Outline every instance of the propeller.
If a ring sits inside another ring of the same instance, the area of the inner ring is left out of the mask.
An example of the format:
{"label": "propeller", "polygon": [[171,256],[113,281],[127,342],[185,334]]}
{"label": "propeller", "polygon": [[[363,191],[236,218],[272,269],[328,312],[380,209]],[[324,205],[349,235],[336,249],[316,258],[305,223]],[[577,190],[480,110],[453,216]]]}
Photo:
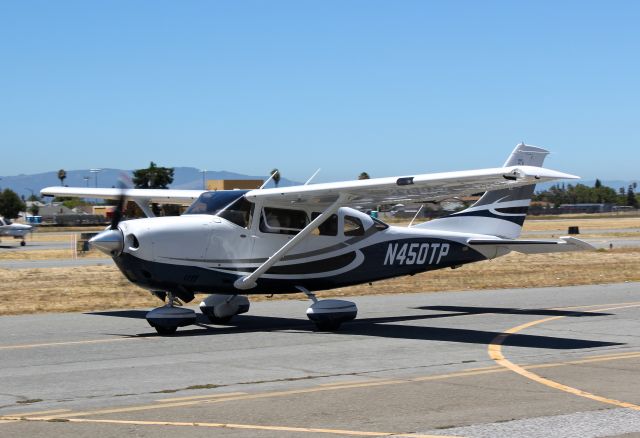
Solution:
{"label": "propeller", "polygon": [[98,234],[89,240],[90,245],[113,257],[118,256],[122,251],[124,247],[124,242],[123,233],[119,230],[118,225],[123,216],[123,212],[126,202],[127,176],[122,173],[118,181],[119,195],[116,206],[113,212],[111,224],[108,229]]}
{"label": "propeller", "polygon": [[123,214],[124,209],[126,205],[126,196],[125,192],[130,186],[130,180],[126,174],[121,174],[118,180],[118,187],[120,190],[120,195],[117,201],[116,207],[113,212],[111,224],[109,228],[111,230],[117,230],[119,222],[122,220]]}

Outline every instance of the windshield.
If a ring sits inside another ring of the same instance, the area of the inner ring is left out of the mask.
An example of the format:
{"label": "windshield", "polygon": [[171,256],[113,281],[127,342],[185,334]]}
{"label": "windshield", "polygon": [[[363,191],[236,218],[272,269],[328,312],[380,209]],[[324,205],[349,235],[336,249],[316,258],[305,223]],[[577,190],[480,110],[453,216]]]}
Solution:
{"label": "windshield", "polygon": [[222,190],[218,191],[206,192],[200,195],[200,196],[187,210],[184,214],[206,214],[215,215],[222,209],[243,196],[249,190]]}

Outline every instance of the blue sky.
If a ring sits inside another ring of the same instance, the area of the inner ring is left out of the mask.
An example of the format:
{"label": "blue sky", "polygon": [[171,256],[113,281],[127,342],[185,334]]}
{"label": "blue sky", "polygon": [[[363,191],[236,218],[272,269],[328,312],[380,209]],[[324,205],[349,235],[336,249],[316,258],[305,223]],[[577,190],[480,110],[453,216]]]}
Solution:
{"label": "blue sky", "polygon": [[0,175],[95,167],[144,168],[152,160],[162,166],[185,166],[263,175],[276,166],[290,179],[304,180],[320,167],[319,182],[354,178],[362,171],[381,176],[498,166],[520,140],[553,150],[547,166],[591,178],[640,180],[640,2],[631,1],[602,2],[396,1],[108,1],[59,1],[0,2]]}

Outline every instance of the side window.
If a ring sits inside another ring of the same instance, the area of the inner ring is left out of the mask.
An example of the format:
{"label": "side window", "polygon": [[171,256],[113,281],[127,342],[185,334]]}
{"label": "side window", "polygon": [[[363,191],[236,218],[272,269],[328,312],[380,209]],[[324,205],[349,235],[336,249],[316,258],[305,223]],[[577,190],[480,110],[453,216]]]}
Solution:
{"label": "side window", "polygon": [[344,216],[344,236],[361,236],[365,234],[364,227],[360,219],[350,216]]}
{"label": "side window", "polygon": [[218,214],[218,216],[227,220],[241,227],[247,228],[251,222],[251,218],[254,204],[242,197],[236,201]]}
{"label": "side window", "polygon": [[[314,230],[312,234],[318,236],[318,235],[323,236],[336,236],[338,228],[338,218],[336,214],[334,214],[323,222],[318,228]],[[315,219],[321,214],[315,211],[312,215],[312,219]]]}
{"label": "side window", "polygon": [[260,219],[260,231],[267,233],[292,234],[296,234],[306,226],[308,222],[307,214],[304,211],[265,207],[262,212],[262,215]]}

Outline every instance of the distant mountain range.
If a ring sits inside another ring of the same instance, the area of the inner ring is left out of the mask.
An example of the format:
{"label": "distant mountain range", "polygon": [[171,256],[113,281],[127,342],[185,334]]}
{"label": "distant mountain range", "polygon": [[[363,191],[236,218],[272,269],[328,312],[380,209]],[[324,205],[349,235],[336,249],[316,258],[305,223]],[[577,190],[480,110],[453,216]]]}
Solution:
{"label": "distant mountain range", "polygon": [[[0,190],[8,188],[27,198],[33,191],[37,196],[42,188],[60,185],[60,181],[57,177],[58,170],[30,175],[0,176]],[[131,177],[133,171],[117,169],[103,169],[97,174],[91,173],[89,169],[65,171],[67,176],[63,184],[71,187],[114,187],[118,185],[118,180],[123,173]],[[174,181],[170,188],[177,189],[203,189],[203,175],[199,169],[191,167],[175,167],[174,172]],[[269,176],[254,176],[225,171],[207,171],[205,176],[206,180],[230,179],[261,179],[266,180]],[[278,185],[282,187],[300,184],[300,183],[282,177]],[[274,183],[270,182],[268,187],[274,187]]]}
{"label": "distant mountain range", "polygon": [[[57,177],[57,170],[40,174],[9,176],[0,176],[0,191],[9,188],[27,199],[32,192],[39,195],[41,188],[60,185],[60,181]],[[174,172],[174,181],[170,188],[177,189],[203,189],[203,175],[199,169],[191,167],[175,167]],[[67,175],[64,184],[71,187],[96,187],[96,174],[91,173],[89,169],[75,170],[66,171]],[[117,169],[102,169],[97,175],[97,187],[112,187],[117,186],[118,180],[123,173],[131,177],[132,171]],[[263,175],[259,176],[246,175],[227,171],[206,171],[206,180],[229,179],[261,179],[266,180],[268,176]],[[589,186],[595,185],[595,180],[567,180],[556,182],[546,183],[538,185],[537,191],[544,190],[557,183],[574,184],[580,183]],[[627,188],[631,181],[613,180],[602,180],[603,185],[611,187],[617,191],[621,187]],[[301,184],[302,183],[282,178],[279,185],[283,187]],[[273,181],[267,187],[274,187]]]}

